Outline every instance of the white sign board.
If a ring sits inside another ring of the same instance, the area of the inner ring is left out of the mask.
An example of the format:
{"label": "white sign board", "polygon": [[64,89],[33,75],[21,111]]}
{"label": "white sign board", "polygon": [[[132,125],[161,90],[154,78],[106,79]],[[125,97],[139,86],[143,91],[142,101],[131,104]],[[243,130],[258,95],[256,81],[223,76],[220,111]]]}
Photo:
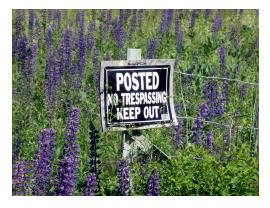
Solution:
{"label": "white sign board", "polygon": [[114,130],[141,129],[162,127],[166,127],[178,123],[175,114],[173,100],[173,82],[174,60],[168,60],[152,59],[150,60],[140,60],[139,64],[134,63],[130,64],[130,61],[102,61],[101,66],[100,86],[101,92],[101,113],[103,130]]}

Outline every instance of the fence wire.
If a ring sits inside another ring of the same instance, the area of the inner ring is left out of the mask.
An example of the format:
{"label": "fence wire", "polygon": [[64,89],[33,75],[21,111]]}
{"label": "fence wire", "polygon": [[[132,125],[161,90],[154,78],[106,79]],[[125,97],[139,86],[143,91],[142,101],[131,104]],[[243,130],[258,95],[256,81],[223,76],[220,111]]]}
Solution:
{"label": "fence wire", "polygon": [[[256,120],[256,113],[258,106],[257,100],[258,96],[257,92],[259,84],[255,82],[250,82],[237,79],[233,79],[224,77],[208,76],[200,75],[201,74],[186,73],[178,71],[174,71],[174,73],[177,73],[181,75],[179,76],[180,82],[180,92],[185,116],[177,116],[177,118],[185,119],[190,120],[194,120],[197,118],[188,115],[183,91],[182,79],[182,75],[187,76],[199,77],[207,79],[210,79],[225,80],[240,83],[246,84],[252,86],[256,89],[255,94],[255,98],[253,106],[252,105],[253,109],[252,122],[253,127],[239,126],[233,126],[234,120],[235,119],[231,118],[231,122],[230,124],[226,124],[217,122],[204,120],[203,122],[218,125],[224,127],[230,130],[231,133],[232,129],[233,128],[250,130],[251,132],[250,136],[250,140],[252,140],[252,137],[255,137],[255,131],[259,131],[259,128],[253,126]],[[187,124],[187,128],[191,129],[188,127],[189,122],[188,121]]]}

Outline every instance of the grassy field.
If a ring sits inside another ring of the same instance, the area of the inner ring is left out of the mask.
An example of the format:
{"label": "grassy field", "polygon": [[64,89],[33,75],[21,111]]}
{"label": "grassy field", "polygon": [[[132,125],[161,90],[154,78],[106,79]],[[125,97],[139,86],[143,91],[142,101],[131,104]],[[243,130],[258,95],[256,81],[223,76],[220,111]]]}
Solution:
{"label": "grassy field", "polygon": [[[259,13],[255,10],[34,10],[13,10],[12,52],[13,80],[13,195],[88,195],[85,190],[91,186],[91,172],[98,178],[91,191],[96,195],[151,195],[149,177],[154,169],[158,174],[153,183],[160,195],[259,195],[258,105],[259,95],[258,89],[259,75]],[[122,140],[122,132],[103,132],[101,126],[99,88],[99,80],[100,62],[104,60],[117,60],[126,59],[127,48],[141,48],[143,58],[168,59],[176,59],[174,78],[174,102],[176,106],[179,125],[175,127],[144,130],[140,132],[172,159],[162,161],[143,153],[127,166],[129,177],[123,181],[123,171],[117,167],[122,156],[121,144]],[[46,129],[54,129],[50,144],[42,133]],[[97,165],[97,171],[94,167],[93,155],[101,160]],[[206,104],[207,116],[203,116],[201,104]],[[97,153],[93,152],[93,143],[98,146]],[[76,110],[80,112],[77,126]],[[120,190],[124,183],[125,194]],[[128,186],[131,177],[132,187]]]}

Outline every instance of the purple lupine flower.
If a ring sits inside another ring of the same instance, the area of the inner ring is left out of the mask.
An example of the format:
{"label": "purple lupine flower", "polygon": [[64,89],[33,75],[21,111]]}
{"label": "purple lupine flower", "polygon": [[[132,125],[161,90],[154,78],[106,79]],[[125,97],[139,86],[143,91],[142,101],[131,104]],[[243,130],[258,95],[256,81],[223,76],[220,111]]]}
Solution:
{"label": "purple lupine flower", "polygon": [[182,50],[184,37],[184,33],[182,28],[179,16],[177,14],[175,21],[175,25],[176,41],[176,49],[179,54]]}
{"label": "purple lupine flower", "polygon": [[52,170],[53,160],[55,152],[55,144],[56,134],[55,130],[51,129],[44,129],[42,132],[38,142],[39,146],[35,156],[35,163],[34,178],[35,182],[34,189],[34,194],[40,196],[47,195],[49,190],[51,176],[52,174]]}
{"label": "purple lupine flower", "polygon": [[16,138],[14,146],[12,148],[12,161],[14,161],[18,159],[20,155],[20,150],[22,146],[23,142],[23,140],[20,136]]}
{"label": "purple lupine flower", "polygon": [[88,41],[87,39],[88,43],[88,49],[90,53],[94,47],[95,36],[94,35],[95,28],[95,24],[93,20],[92,23],[91,21],[88,27]]}
{"label": "purple lupine flower", "polygon": [[100,30],[101,34],[100,32],[101,39],[101,43],[103,44],[106,44],[108,40],[109,36],[110,25],[106,23],[103,22],[100,27],[101,28]]}
{"label": "purple lupine flower", "polygon": [[28,10],[29,16],[29,20],[28,27],[30,31],[32,31],[34,27],[36,20],[35,10],[31,9]]}
{"label": "purple lupine flower", "polygon": [[132,11],[132,15],[130,21],[130,25],[129,36],[130,40],[132,40],[132,36],[134,33],[136,29],[137,14],[137,10],[135,9],[133,10]]}
{"label": "purple lupine flower", "polygon": [[96,191],[97,185],[97,179],[95,173],[90,173],[87,178],[87,183],[85,191],[85,196],[95,196],[96,192],[95,194]]}
{"label": "purple lupine flower", "polygon": [[205,119],[201,116],[200,109],[199,110],[199,111],[195,120],[192,126],[192,130],[191,128],[192,133],[191,140],[192,138],[192,143],[200,145],[201,143],[202,145],[202,139],[201,141],[202,136],[203,124],[203,119]]}
{"label": "purple lupine flower", "polygon": [[31,166],[29,162],[24,160],[19,160],[12,164],[12,194],[15,195],[22,195],[20,196],[28,195],[30,191],[29,189],[31,170]]}
{"label": "purple lupine flower", "polygon": [[189,24],[189,28],[192,29],[193,29],[196,23],[196,18],[198,14],[198,10],[197,9],[193,9],[195,10],[192,10],[191,16]]}
{"label": "purple lupine flower", "polygon": [[243,100],[245,97],[247,93],[247,87],[249,87],[245,84],[241,84],[240,86],[239,93],[240,100]]}
{"label": "purple lupine flower", "polygon": [[59,28],[61,25],[61,15],[62,15],[60,10],[56,9],[57,10],[54,10],[53,14],[53,18],[57,28]]}
{"label": "purple lupine flower", "polygon": [[48,56],[49,56],[47,60],[46,66],[47,80],[45,88],[46,96],[46,105],[47,103],[49,121],[52,122],[54,115],[56,99],[57,88],[59,80],[59,74],[60,66],[59,62],[56,58],[54,54],[55,53],[50,52]]}
{"label": "purple lupine flower", "polygon": [[72,49],[71,42],[71,38],[72,34],[70,29],[65,29],[62,34],[62,41],[60,50],[61,52],[61,61],[60,76],[62,76],[63,75],[65,70],[67,70],[68,73],[70,68],[71,62]]}
{"label": "purple lupine flower", "polygon": [[123,26],[120,21],[120,17],[119,19],[115,25],[114,30],[114,39],[116,40],[117,46],[120,48],[118,49],[122,49],[124,47],[126,34],[125,35],[125,30]]}
{"label": "purple lupine flower", "polygon": [[206,9],[205,12],[205,19],[207,22],[208,19],[211,15],[211,9]]}
{"label": "purple lupine flower", "polygon": [[56,187],[58,196],[59,195],[70,196],[74,194],[77,183],[78,171],[80,148],[80,147],[77,141],[77,133],[79,124],[80,116],[80,112],[78,108],[74,107],[73,106],[70,110],[69,115],[67,121],[67,128],[66,126],[67,132],[64,147],[64,154],[63,158],[60,162],[58,175]]}
{"label": "purple lupine flower", "polygon": [[[85,12],[81,11],[79,13],[79,29],[77,43],[78,48],[77,55],[77,69],[79,76],[80,82],[82,81],[84,74],[85,60],[86,62],[85,55],[85,50],[86,46],[84,34],[84,13]],[[79,84],[80,86],[80,83]]]}
{"label": "purple lupine flower", "polygon": [[111,25],[112,23],[112,11],[113,10],[109,9],[107,11],[107,24]]}
{"label": "purple lupine flower", "polygon": [[95,173],[97,178],[99,173],[98,169],[99,163],[100,165],[99,155],[97,151],[99,147],[98,148],[98,143],[100,139],[97,129],[95,127],[92,122],[91,122],[89,126],[90,130],[90,142],[91,146],[90,150],[90,171],[93,173]]}
{"label": "purple lupine flower", "polygon": [[172,23],[173,14],[173,10],[171,9],[166,9],[163,11],[163,15],[162,20],[160,26],[160,31],[161,33],[165,33],[169,31],[170,29],[170,27]]}
{"label": "purple lupine flower", "polygon": [[80,112],[79,108],[73,107],[72,107],[69,113],[69,115],[67,121],[67,125],[66,129],[67,133],[67,137],[66,139],[67,143],[66,143],[68,146],[68,143],[71,139],[73,142],[74,138],[76,141],[76,137],[78,130],[80,118]]}
{"label": "purple lupine flower", "polygon": [[47,48],[50,48],[52,44],[52,36],[53,30],[51,26],[49,24],[48,28],[47,33],[45,37]]}
{"label": "purple lupine flower", "polygon": [[214,138],[212,133],[211,132],[207,132],[206,135],[206,140],[205,145],[206,149],[210,152],[213,152],[213,146]]}
{"label": "purple lupine flower", "polygon": [[120,9],[119,12],[119,25],[123,26],[124,23],[126,18],[126,10],[124,9]]}
{"label": "purple lupine flower", "polygon": [[209,117],[209,109],[207,103],[204,102],[200,104],[199,108],[199,112],[201,117],[207,120]]}
{"label": "purple lupine flower", "polygon": [[124,196],[128,196],[130,192],[130,184],[129,171],[127,163],[124,159],[122,160],[120,160],[118,164],[118,187],[120,195]]}
{"label": "purple lupine flower", "polygon": [[156,169],[154,169],[151,174],[149,178],[148,179],[148,184],[147,195],[150,196],[158,196],[160,195],[159,182],[159,175]]}
{"label": "purple lupine flower", "polygon": [[226,60],[227,52],[226,47],[222,44],[219,48],[219,54],[220,62],[220,66],[223,71],[226,69]]}
{"label": "purple lupine flower", "polygon": [[58,180],[59,185],[57,185],[58,189],[57,190],[57,194],[63,196],[73,196],[76,188],[78,175],[79,155],[80,151],[79,144],[77,143],[72,143],[69,149],[73,149],[69,153],[64,155],[63,159],[61,160],[59,164],[59,169]]}
{"label": "purple lupine flower", "polygon": [[16,28],[15,33],[15,39],[17,40],[23,35],[24,29],[23,24],[25,17],[24,11],[25,10],[19,9],[17,10],[16,11],[15,27]]}
{"label": "purple lupine flower", "polygon": [[18,61],[19,61],[23,71],[23,73],[25,69],[27,72],[26,66],[28,50],[28,39],[24,36],[23,36],[19,38],[18,42],[17,51],[16,53],[18,57]]}
{"label": "purple lupine flower", "polygon": [[209,80],[204,86],[203,90],[204,98],[207,102],[206,103],[208,106],[209,111],[209,115],[206,119],[206,120],[210,120],[213,117],[220,115],[222,115],[224,111],[223,110],[223,105],[222,100],[219,95],[217,89],[217,85],[215,81],[213,80]]}
{"label": "purple lupine flower", "polygon": [[153,39],[150,39],[148,46],[146,58],[151,59],[153,59],[155,57],[157,46],[157,39],[155,38],[151,38]]}
{"label": "purple lupine flower", "polygon": [[222,20],[221,13],[222,12],[218,11],[215,18],[212,28],[212,37],[215,38],[219,30],[221,29],[222,25]]}

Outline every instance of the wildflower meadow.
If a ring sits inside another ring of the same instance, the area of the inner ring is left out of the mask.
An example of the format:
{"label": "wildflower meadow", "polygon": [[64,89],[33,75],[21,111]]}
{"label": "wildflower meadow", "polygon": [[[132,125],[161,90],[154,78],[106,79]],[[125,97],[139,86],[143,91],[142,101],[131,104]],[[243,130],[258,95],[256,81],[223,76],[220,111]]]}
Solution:
{"label": "wildflower meadow", "polygon": [[[12,10],[12,13],[12,171],[12,195],[65,196],[177,196],[220,195],[224,196],[259,195],[259,10],[144,10],[140,9],[100,10],[28,10]],[[127,48],[142,49],[142,59],[176,59],[173,77],[173,98],[178,124],[167,128],[156,128],[139,131],[152,144],[167,155],[165,159],[156,154],[149,153],[139,150],[133,160],[129,161],[122,157],[122,131],[103,131],[101,123],[100,91],[100,78],[101,60],[127,60]]]}

